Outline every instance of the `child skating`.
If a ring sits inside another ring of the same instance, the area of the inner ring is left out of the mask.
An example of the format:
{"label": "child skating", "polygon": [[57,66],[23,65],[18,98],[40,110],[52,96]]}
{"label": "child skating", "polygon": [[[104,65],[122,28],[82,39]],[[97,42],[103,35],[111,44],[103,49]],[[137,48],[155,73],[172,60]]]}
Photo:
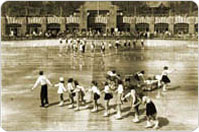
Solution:
{"label": "child skating", "polygon": [[159,122],[157,118],[157,111],[155,105],[152,100],[148,97],[147,96],[143,96],[142,100],[145,105],[146,109],[146,113],[147,123],[145,127],[148,128],[154,127],[152,128],[157,129],[159,128]]}
{"label": "child skating", "polygon": [[59,106],[63,106],[64,102],[63,93],[66,92],[66,89],[64,85],[64,78],[62,77],[61,76],[59,80],[61,81],[57,84],[55,84],[55,87],[58,87],[57,93],[58,93],[60,97],[60,101]]}
{"label": "child skating", "polygon": [[109,82],[105,82],[104,92],[103,90],[104,94],[105,93],[104,97],[105,105],[105,112],[103,116],[105,117],[109,115],[109,106],[110,108],[109,103],[112,98],[113,98],[113,94],[111,92],[110,87],[108,83]]}
{"label": "child skating", "polygon": [[134,109],[135,113],[135,115],[133,121],[134,122],[136,123],[140,121],[139,118],[139,106],[141,103],[142,102],[135,90],[136,89],[131,89],[131,91],[125,95],[125,97],[121,100],[125,100],[125,99],[130,97],[131,101],[131,108]]}
{"label": "child skating", "polygon": [[[169,70],[168,66],[164,66],[162,73],[160,79],[161,77],[161,81],[163,86],[162,85],[162,90],[164,92],[168,91],[167,90],[167,87],[170,82],[171,82],[168,76],[169,74],[175,71],[176,71],[176,69],[170,70]],[[156,98],[160,98],[161,94],[160,92],[162,92],[159,90],[158,89],[158,93],[156,97]]]}
{"label": "child skating", "polygon": [[85,93],[85,90],[83,86],[80,86],[77,80],[75,80],[74,83],[75,88],[74,92],[76,93],[76,99],[77,107],[74,109],[77,111],[81,110],[80,109],[80,102],[81,104],[80,100],[82,95],[80,95]]}
{"label": "child skating", "polygon": [[69,107],[70,108],[74,108],[74,100],[75,94],[76,96],[74,89],[75,91],[75,87],[73,85],[73,78],[69,78],[68,81],[67,85],[67,89],[68,91],[71,104]]}
{"label": "child skating", "polygon": [[118,87],[116,91],[117,95],[117,103],[116,101],[117,105],[117,113],[115,117],[117,119],[121,119],[122,117],[121,109],[121,105],[123,104],[122,100],[124,88],[123,87],[122,81],[120,80],[118,80]]}
{"label": "child skating", "polygon": [[161,80],[163,83],[163,90],[164,92],[167,91],[167,87],[170,82],[171,82],[168,76],[169,74],[175,71],[175,69],[173,70],[168,70],[170,69],[166,66],[162,69],[164,69],[161,76],[162,76],[161,79]]}
{"label": "child skating", "polygon": [[92,108],[91,112],[97,112],[98,110],[98,101],[100,98],[100,91],[97,86],[98,85],[96,81],[92,81],[92,85],[91,83],[92,86],[90,90],[88,91],[91,91],[93,95],[93,110]]}

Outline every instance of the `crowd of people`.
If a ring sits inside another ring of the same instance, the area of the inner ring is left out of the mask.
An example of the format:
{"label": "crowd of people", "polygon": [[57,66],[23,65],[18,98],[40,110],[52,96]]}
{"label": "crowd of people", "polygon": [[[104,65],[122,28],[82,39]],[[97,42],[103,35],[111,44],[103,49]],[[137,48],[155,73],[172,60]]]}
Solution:
{"label": "crowd of people", "polygon": [[[86,88],[79,83],[79,81],[72,78],[68,78],[68,80],[65,84],[64,76],[59,78],[59,83],[53,85],[44,74],[43,70],[39,72],[39,76],[36,82],[32,88],[33,91],[38,85],[41,85],[41,91],[40,95],[41,101],[41,107],[46,109],[49,105],[48,98],[48,85],[58,87],[57,92],[59,96],[60,100],[59,106],[64,106],[64,98],[63,96],[65,92],[67,92],[70,103],[68,108],[76,111],[80,111],[82,107],[89,108],[87,102],[91,101],[84,97],[90,93],[91,95],[91,100],[93,103],[91,112],[98,112],[99,108],[99,103],[100,105],[99,99],[103,97],[105,111],[103,117],[109,117],[111,113],[110,112],[110,101],[115,101],[116,107],[114,108],[116,112],[115,119],[123,119],[122,112],[122,107],[125,103],[130,102],[131,109],[128,111],[134,110],[134,118],[132,122],[139,123],[140,119],[140,111],[139,106],[144,105],[146,112],[146,116],[147,122],[145,128],[149,128],[153,127],[155,129],[159,128],[159,122],[157,116],[157,110],[155,105],[150,97],[145,95],[143,86],[147,85],[147,80],[144,79],[144,71],[137,72],[132,74],[122,76],[114,70],[107,72],[105,76],[105,81],[100,82],[95,80],[92,81],[89,88]],[[168,74],[173,71],[169,71],[167,66],[165,66],[160,78],[156,80],[158,80],[160,84],[157,88],[163,88],[163,92],[167,90],[167,86],[170,81]]]}
{"label": "crowd of people", "polygon": [[107,51],[109,51],[114,49],[117,51],[120,49],[125,49],[123,48],[130,49],[135,49],[138,47],[140,47],[142,49],[144,49],[145,42],[144,39],[138,39],[140,40],[135,39],[131,40],[129,39],[121,40],[117,38],[118,39],[112,40],[100,40],[102,41],[94,40],[88,40],[85,38],[72,38],[74,37],[65,38],[61,37],[59,40],[59,56],[61,56],[65,54],[66,53],[71,52],[75,52],[84,53],[87,51],[94,52],[99,49],[103,56]]}
{"label": "crowd of people", "polygon": [[[113,32],[108,31],[104,32],[97,30],[77,30],[77,29],[61,31],[60,29],[49,29],[45,32],[43,32],[39,29],[35,29],[35,30],[30,31],[25,34],[25,38],[23,39],[45,39],[58,38],[62,36],[69,36],[83,38],[85,37],[89,39],[97,39],[95,38],[108,39],[117,37],[124,38],[134,38],[138,39],[142,38],[147,39],[154,39],[158,38],[163,39],[174,39],[172,38],[181,39],[185,39],[188,37],[194,39],[194,38],[197,39],[197,32],[194,34],[188,34],[184,31],[178,31],[177,33],[173,34],[167,30],[164,31],[156,30],[154,32],[150,32],[146,30],[139,30],[131,32],[126,30],[127,31],[111,31]],[[9,35],[9,39],[14,39],[20,37],[20,35],[18,35],[17,31],[13,30],[11,30]]]}

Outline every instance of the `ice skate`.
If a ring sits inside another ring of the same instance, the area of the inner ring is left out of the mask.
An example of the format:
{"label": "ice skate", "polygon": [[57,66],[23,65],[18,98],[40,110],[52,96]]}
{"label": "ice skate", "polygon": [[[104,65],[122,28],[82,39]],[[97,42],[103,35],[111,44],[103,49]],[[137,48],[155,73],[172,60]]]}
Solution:
{"label": "ice skate", "polygon": [[107,117],[108,116],[108,112],[105,112],[103,116],[103,117]]}
{"label": "ice skate", "polygon": [[132,120],[134,123],[138,123],[140,121],[138,117],[136,117]]}
{"label": "ice skate", "polygon": [[120,119],[123,117],[119,114],[118,113],[115,117],[115,119],[119,120]]}
{"label": "ice skate", "polygon": [[159,127],[159,122],[157,121],[155,121],[155,125],[154,125],[153,129],[158,129]]}
{"label": "ice skate", "polygon": [[73,110],[78,111],[81,109],[77,107]]}
{"label": "ice skate", "polygon": [[146,124],[145,128],[151,128],[153,126],[151,122],[149,121],[147,121],[147,126]]}
{"label": "ice skate", "polygon": [[95,108],[90,111],[92,112],[96,112],[98,110]]}
{"label": "ice skate", "polygon": [[64,102],[62,100],[59,104],[59,106],[63,106]]}
{"label": "ice skate", "polygon": [[74,108],[74,105],[71,105],[67,108],[72,109]]}

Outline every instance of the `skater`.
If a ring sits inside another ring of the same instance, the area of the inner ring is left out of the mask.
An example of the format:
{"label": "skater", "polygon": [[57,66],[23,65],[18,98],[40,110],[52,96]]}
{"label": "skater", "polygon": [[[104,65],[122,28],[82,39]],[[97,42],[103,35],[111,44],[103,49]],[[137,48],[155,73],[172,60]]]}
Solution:
{"label": "skater", "polygon": [[95,52],[95,44],[93,40],[91,43],[91,52]]}
{"label": "skater", "polygon": [[163,83],[163,90],[164,92],[167,91],[167,87],[168,83],[170,83],[171,82],[168,76],[168,74],[173,73],[171,72],[175,71],[175,69],[173,70],[168,70],[170,69],[166,66],[162,69],[164,69],[161,75],[161,80]]}
{"label": "skater", "polygon": [[128,40],[127,44],[130,49],[131,46],[131,40]]}
{"label": "skater", "polygon": [[135,38],[133,41],[133,47],[135,50],[137,41]]}
{"label": "skater", "polygon": [[114,98],[113,97],[113,94],[111,93],[110,88],[108,82],[105,82],[105,87],[103,92],[105,93],[104,97],[105,105],[105,110],[104,117],[107,117],[109,114],[109,105],[110,99]]}
{"label": "skater", "polygon": [[84,44],[83,46],[83,43],[80,43],[79,48],[80,53],[84,53],[83,48]]}
{"label": "skater", "polygon": [[144,49],[144,39],[142,37],[141,42],[141,49]]}
{"label": "skater", "polygon": [[[169,70],[167,66],[164,66],[163,71],[160,78],[160,82],[162,83],[162,91],[165,92],[167,91],[167,87],[170,82],[171,82],[168,76],[168,74],[169,74],[175,71],[176,69],[173,70]],[[156,97],[158,100],[161,96],[161,92],[159,89]]]}
{"label": "skater", "polygon": [[73,49],[73,51],[75,54],[78,50],[78,45],[76,40],[75,39],[71,41]]}
{"label": "skater", "polygon": [[67,89],[68,91],[71,104],[69,107],[70,108],[74,108],[74,99],[75,95],[76,95],[74,90],[75,90],[74,86],[73,85],[73,78],[69,78],[68,80]]}
{"label": "skater", "polygon": [[147,96],[143,96],[142,101],[145,105],[146,106],[146,110],[147,124],[145,127],[148,128],[154,127],[152,128],[157,129],[159,128],[159,122],[157,118],[157,111],[155,105],[152,100],[148,97]]}
{"label": "skater", "polygon": [[84,41],[83,46],[83,53],[85,53],[86,49],[86,41]]}
{"label": "skater", "polygon": [[117,39],[115,42],[116,51],[117,49],[118,51],[119,45],[120,47],[120,42],[118,38]]}
{"label": "skater", "polygon": [[124,46],[126,49],[127,45],[127,40],[124,40]]}
{"label": "skater", "polygon": [[88,91],[91,91],[93,94],[93,106],[94,106],[92,110],[90,111],[93,112],[97,112],[98,110],[98,101],[100,98],[100,92],[97,86],[98,85],[96,81],[92,81],[92,86],[90,90]]}
{"label": "skater", "polygon": [[36,82],[32,88],[33,91],[40,83],[41,87],[40,97],[41,101],[41,106],[39,107],[47,107],[49,103],[48,100],[48,88],[47,84],[50,84],[48,85],[53,86],[49,80],[48,80],[46,76],[44,76],[44,72],[42,71],[40,71],[39,74],[39,76]]}
{"label": "skater", "polygon": [[102,42],[101,47],[101,53],[104,54],[105,52],[105,46],[104,42]]}
{"label": "skater", "polygon": [[125,77],[124,80],[124,87],[126,94],[123,95],[125,95],[130,92],[132,88],[134,88],[131,84],[131,80],[129,76],[127,77]]}
{"label": "skater", "polygon": [[54,85],[55,87],[59,87],[58,88],[57,94],[58,93],[60,97],[60,101],[59,106],[63,106],[64,102],[63,93],[66,92],[66,89],[64,85],[64,78],[62,77],[61,76],[59,80],[61,81],[59,83]]}
{"label": "skater", "polygon": [[108,46],[110,51],[112,49],[112,45],[111,41],[108,41]]}
{"label": "skater", "polygon": [[86,38],[85,38],[81,41],[82,45],[82,53],[85,53],[86,45]]}
{"label": "skater", "polygon": [[73,50],[72,39],[73,38],[69,38],[67,41],[67,46],[68,46],[67,50],[68,52],[72,50]]}
{"label": "skater", "polygon": [[61,57],[63,53],[64,45],[63,39],[61,37],[59,40],[59,56]]}
{"label": "skater", "polygon": [[[84,98],[84,95],[85,95],[85,90],[84,87],[80,86],[77,80],[74,81],[75,90],[74,91],[76,93],[76,103],[77,103],[77,106],[75,110],[78,111],[80,110],[80,100],[81,98]],[[82,95],[83,94],[83,95]],[[84,101],[84,100],[83,100]],[[84,103],[85,103],[85,102]]]}
{"label": "skater", "polygon": [[125,95],[125,97],[121,100],[125,101],[124,100],[129,97],[131,98],[131,108],[135,110],[135,115],[133,121],[134,122],[136,123],[139,122],[139,106],[141,103],[142,102],[140,98],[136,92],[135,89],[131,89],[131,91]]}
{"label": "skater", "polygon": [[137,85],[141,85],[144,84],[145,80],[144,77],[145,71],[142,70],[142,71],[135,73],[135,76],[134,77],[137,82]]}
{"label": "skater", "polygon": [[117,95],[117,103],[116,101],[117,105],[117,113],[115,117],[117,119],[121,119],[122,117],[121,109],[121,105],[123,104],[122,100],[124,88],[123,87],[122,81],[120,79],[118,82],[118,87],[116,91]]}

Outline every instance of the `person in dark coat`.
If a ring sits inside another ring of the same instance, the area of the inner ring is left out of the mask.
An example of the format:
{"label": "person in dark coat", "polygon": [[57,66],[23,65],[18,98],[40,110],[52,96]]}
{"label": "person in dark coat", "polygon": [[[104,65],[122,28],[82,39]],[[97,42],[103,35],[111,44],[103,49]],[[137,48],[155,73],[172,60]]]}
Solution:
{"label": "person in dark coat", "polygon": [[152,100],[147,96],[143,96],[142,100],[146,107],[146,113],[147,121],[147,125],[144,127],[148,128],[153,127],[155,129],[157,129],[159,126],[159,122],[157,118],[157,112],[156,107]]}

